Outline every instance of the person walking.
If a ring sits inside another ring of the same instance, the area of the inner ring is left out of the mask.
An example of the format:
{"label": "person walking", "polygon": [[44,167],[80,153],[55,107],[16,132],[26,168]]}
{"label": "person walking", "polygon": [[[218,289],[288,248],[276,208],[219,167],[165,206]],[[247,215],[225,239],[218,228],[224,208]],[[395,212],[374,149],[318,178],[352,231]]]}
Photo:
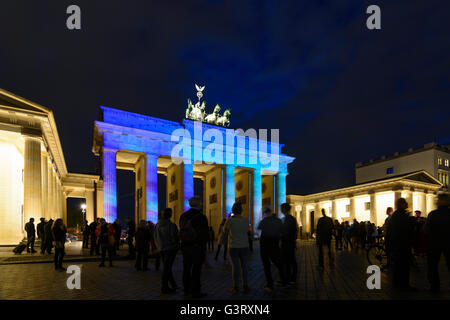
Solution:
{"label": "person walking", "polygon": [[27,236],[27,252],[30,253],[30,246],[31,248],[31,253],[35,253],[34,246],[35,241],[36,233],[34,222],[34,218],[30,218],[28,223],[26,223],[24,228],[26,232]]}
{"label": "person walking", "polygon": [[38,239],[40,240],[40,246],[41,254],[44,254],[45,252],[45,225],[46,223],[45,218],[40,218],[40,223],[36,225]]}
{"label": "person walking", "polygon": [[130,217],[128,217],[126,218],[127,228],[127,242],[129,250],[128,258],[131,259],[135,259],[135,249],[133,244],[133,240],[135,236],[135,224]]}
{"label": "person walking", "polygon": [[96,233],[97,228],[99,225],[99,220],[98,218],[92,222],[89,226],[90,238],[91,242],[90,255],[91,256],[95,253],[96,255],[100,255],[100,247]]}
{"label": "person walking", "polygon": [[101,262],[99,267],[105,267],[106,253],[108,253],[109,262],[109,266],[113,268],[113,256],[114,234],[114,228],[111,224],[107,223],[105,219],[101,217],[99,226],[97,226],[96,233],[97,240],[101,248]]}
{"label": "person walking", "polygon": [[45,249],[48,255],[49,253],[49,256],[52,252],[53,244],[54,238],[53,240],[52,230],[51,232],[53,225],[54,221],[51,217],[48,222],[45,224],[44,229]]}
{"label": "person walking", "polygon": [[174,293],[178,287],[173,276],[172,269],[177,253],[180,247],[178,229],[175,223],[170,220],[172,216],[172,208],[165,208],[160,219],[159,219],[155,229],[155,244],[159,251],[163,262],[163,270],[161,282],[161,293],[166,294]]}
{"label": "person walking", "polygon": [[274,288],[274,284],[271,272],[271,262],[275,265],[278,270],[281,281],[277,283],[283,286],[287,286],[287,282],[282,262],[281,250],[279,245],[282,235],[282,221],[272,213],[270,208],[266,207],[263,211],[264,217],[260,222],[257,229],[261,231],[260,240],[260,254],[263,265],[267,283],[264,289],[267,292],[272,292]]}
{"label": "person walking", "polygon": [[322,211],[322,217],[318,219],[317,228],[317,238],[316,238],[319,251],[319,267],[323,269],[324,267],[324,260],[323,247],[326,246],[328,250],[329,263],[332,267],[334,264],[334,260],[333,255],[331,249],[331,244],[333,229],[334,227],[332,218],[326,216],[325,210],[322,208],[321,213]]}
{"label": "person walking", "polygon": [[85,220],[83,227],[83,228],[82,232],[83,236],[82,248],[86,248],[86,250],[89,246],[89,242],[90,230],[89,225],[87,220]]}
{"label": "person walking", "polygon": [[145,220],[141,220],[135,235],[136,253],[136,260],[135,267],[137,271],[141,270],[146,271],[148,270],[148,256],[150,248],[150,231],[147,226],[147,222]]}
{"label": "person walking", "polygon": [[437,210],[430,212],[424,226],[424,231],[428,238],[427,260],[428,278],[431,292],[436,293],[440,291],[440,282],[438,268],[441,255],[443,254],[445,258],[448,271],[450,272],[450,202],[450,194],[439,194],[437,201]]}
{"label": "person walking", "polygon": [[206,254],[206,245],[209,238],[208,223],[206,216],[201,213],[202,203],[199,197],[194,197],[189,200],[190,209],[182,214],[179,221],[180,229],[181,248],[183,255],[183,278],[184,294],[187,295],[191,294],[193,298],[200,298],[206,296],[207,294],[201,292],[201,272],[202,264],[204,263]]}
{"label": "person walking", "polygon": [[392,259],[391,263],[393,264],[392,276],[392,280],[394,288],[411,291],[416,289],[410,286],[409,277],[410,279],[410,266],[412,259],[412,254],[411,249],[413,238],[413,227],[411,224],[411,220],[407,211],[408,205],[407,201],[403,198],[399,198],[396,203],[396,210],[389,219],[386,230],[386,237],[385,242]]}
{"label": "person walking", "polygon": [[228,245],[230,257],[232,265],[232,271],[233,287],[229,290],[234,294],[239,291],[240,274],[242,273],[242,287],[244,293],[248,293],[249,289],[248,282],[248,257],[249,253],[248,234],[249,219],[242,216],[242,204],[238,202],[232,206],[232,216],[225,222],[224,229],[228,234]]}
{"label": "person walking", "polygon": [[63,260],[65,253],[65,248],[66,236],[67,230],[64,224],[62,219],[56,219],[53,225],[51,230],[52,234],[55,244],[55,253],[54,258],[55,270],[65,271],[66,270],[62,265]]}
{"label": "person walking", "polygon": [[282,228],[281,251],[286,274],[286,280],[290,282],[290,284],[295,284],[297,277],[297,263],[295,254],[296,248],[296,243],[298,231],[298,224],[296,219],[290,214],[291,208],[290,204],[284,202],[281,206],[281,211],[284,215]]}
{"label": "person walking", "polygon": [[224,252],[223,257],[224,261],[226,261],[226,256],[228,248],[228,233],[224,230],[224,226],[227,220],[228,219],[224,218],[223,219],[219,227],[218,238],[218,246],[217,251],[215,256],[215,260],[217,261],[222,247],[224,248]]}

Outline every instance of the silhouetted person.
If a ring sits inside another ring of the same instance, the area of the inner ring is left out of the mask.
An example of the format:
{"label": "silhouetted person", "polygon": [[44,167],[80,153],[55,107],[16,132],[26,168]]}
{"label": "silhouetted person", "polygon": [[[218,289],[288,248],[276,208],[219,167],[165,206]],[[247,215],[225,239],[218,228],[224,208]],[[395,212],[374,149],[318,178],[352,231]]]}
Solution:
{"label": "silhouetted person", "polygon": [[108,253],[109,263],[110,267],[112,267],[113,256],[114,234],[114,228],[111,224],[107,223],[105,219],[101,217],[100,223],[97,227],[96,233],[101,249],[101,263],[98,267],[104,267],[105,265],[104,263],[106,259],[106,253]]}
{"label": "silhouetted person", "polygon": [[193,298],[198,298],[206,296],[206,294],[201,292],[201,268],[206,256],[206,245],[209,238],[208,222],[206,216],[201,213],[202,203],[198,197],[194,197],[189,200],[190,209],[181,215],[179,223],[180,227],[180,233],[181,247],[183,254],[183,283],[185,296],[191,294]]}
{"label": "silhouetted person", "polygon": [[[157,249],[154,238],[156,226],[155,225],[152,221],[147,221],[147,227],[150,233],[150,254],[155,260],[155,270],[158,271],[160,267],[161,261],[161,256],[158,250]],[[158,214],[158,219],[160,218],[161,214]]]}
{"label": "silhouetted person", "polygon": [[136,253],[136,260],[135,267],[137,271],[141,270],[148,271],[148,256],[150,248],[150,237],[151,239],[150,231],[147,226],[147,222],[145,220],[141,220],[135,235]]}
{"label": "silhouetted person", "polygon": [[425,232],[428,237],[428,250],[427,254],[428,258],[427,260],[428,268],[428,278],[431,288],[430,288],[432,292],[439,292],[440,288],[440,282],[438,270],[439,262],[442,253],[445,258],[448,271],[450,272],[450,207],[449,209],[450,201],[450,196],[447,194],[439,194],[437,203],[438,209],[430,212],[424,227]]}
{"label": "silhouetted person", "polygon": [[282,228],[281,251],[286,274],[286,280],[293,284],[296,283],[297,275],[297,263],[295,254],[296,248],[296,243],[298,231],[298,224],[296,219],[290,214],[291,206],[287,203],[283,203],[281,206],[281,211],[284,215]]}
{"label": "silhouetted person", "polygon": [[333,224],[333,220],[329,217],[327,217],[324,209],[322,208],[321,213],[322,211],[322,217],[318,221],[316,229],[316,239],[319,250],[319,267],[324,268],[324,260],[323,247],[326,246],[328,250],[329,264],[333,267],[334,260],[331,249],[331,244],[333,229],[334,228]]}
{"label": "silhouetted person", "polygon": [[224,247],[224,252],[223,257],[225,261],[226,259],[226,258],[228,247],[228,233],[224,230],[224,226],[226,222],[227,219],[225,218],[224,217],[219,227],[218,236],[218,246],[217,251],[215,257],[216,262],[220,253],[221,248]]}
{"label": "silhouetted person", "polygon": [[83,235],[82,249],[83,248],[88,248],[89,246],[89,242],[90,230],[89,225],[87,220],[85,220],[82,231]]}
{"label": "silhouetted person", "polygon": [[392,274],[392,279],[394,288],[398,288],[406,290],[410,290],[414,289],[410,285],[409,281],[410,273],[410,265],[412,257],[411,248],[413,236],[411,221],[407,211],[408,205],[404,198],[399,198],[396,203],[396,210],[389,219],[386,230],[386,246],[391,255],[393,265]]}
{"label": "silhouetted person", "polygon": [[114,252],[116,255],[118,250],[119,252],[120,247],[120,239],[122,230],[121,226],[120,221],[119,219],[116,219],[113,224],[113,225],[115,232],[114,236],[115,238],[114,248]]}
{"label": "silhouetted person", "polygon": [[249,251],[252,252],[253,252],[253,239],[254,235],[252,226],[253,225],[249,224],[247,233],[249,245]]}
{"label": "silhouetted person", "polygon": [[274,214],[272,214],[271,209],[267,207],[263,211],[264,217],[260,222],[257,229],[261,230],[260,243],[260,254],[263,265],[267,283],[264,289],[267,292],[273,292],[273,281],[271,271],[271,262],[277,267],[281,280],[280,285],[285,286],[287,285],[287,280],[285,275],[279,243],[282,236],[282,221]]}
{"label": "silhouetted person", "polygon": [[208,249],[210,251],[214,251],[214,246],[215,234],[213,229],[211,225],[209,228],[209,232]]}
{"label": "silhouetted person", "polygon": [[53,236],[51,231],[53,226],[54,220],[50,218],[48,222],[45,224],[44,229],[45,249],[48,254],[50,254],[52,253],[53,243]]}
{"label": "silhouetted person", "polygon": [[90,237],[91,243],[90,253],[91,257],[95,252],[96,255],[100,255],[100,246],[97,238],[96,231],[99,224],[98,221],[99,220],[98,218],[92,222],[89,226]]}
{"label": "silhouetted person", "polygon": [[27,234],[27,252],[30,253],[30,246],[31,248],[31,253],[35,253],[36,252],[34,249],[34,245],[36,234],[36,232],[34,222],[34,218],[30,218],[29,222],[25,224],[25,230]]}
{"label": "silhouetted person", "polygon": [[56,219],[53,225],[51,230],[52,234],[55,244],[55,253],[54,258],[55,270],[59,270],[63,271],[66,270],[62,265],[63,260],[65,253],[65,248],[66,236],[67,230],[64,224],[62,219]]}
{"label": "silhouetted person", "polygon": [[174,293],[177,289],[177,285],[173,276],[172,269],[173,264],[180,246],[179,239],[178,229],[175,223],[170,220],[172,216],[172,208],[166,208],[163,212],[161,217],[156,225],[154,238],[156,246],[160,252],[163,264],[163,268],[161,288],[161,293],[166,294]]}
{"label": "silhouetted person", "polygon": [[135,249],[133,244],[133,240],[135,236],[135,224],[130,217],[128,217],[126,218],[127,228],[127,242],[129,250],[128,258],[131,259],[135,259]]}
{"label": "silhouetted person", "polygon": [[46,221],[45,223],[45,218],[40,218],[40,223],[36,225],[38,239],[42,242],[40,244],[41,254],[43,254],[45,253],[45,227]]}
{"label": "silhouetted person", "polygon": [[224,228],[227,232],[229,236],[229,252],[232,265],[232,272],[233,286],[230,291],[236,294],[239,290],[240,275],[242,272],[242,287],[245,294],[249,291],[248,280],[248,257],[249,253],[248,244],[248,233],[249,219],[242,216],[242,204],[238,202],[233,205],[232,210],[233,215],[226,221]]}
{"label": "silhouetted person", "polygon": [[342,250],[343,248],[343,230],[344,228],[341,223],[340,224],[338,220],[335,220],[334,225],[335,243],[335,249],[338,250]]}

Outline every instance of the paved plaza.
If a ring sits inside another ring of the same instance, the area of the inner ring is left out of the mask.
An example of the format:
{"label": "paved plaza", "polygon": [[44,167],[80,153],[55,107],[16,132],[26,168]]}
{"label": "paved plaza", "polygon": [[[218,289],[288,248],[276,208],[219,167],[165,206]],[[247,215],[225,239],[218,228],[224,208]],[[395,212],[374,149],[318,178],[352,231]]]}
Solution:
{"label": "paved plaza", "polygon": [[[289,299],[312,300],[322,299],[340,300],[344,299],[367,300],[408,299],[450,299],[449,278],[444,263],[441,263],[441,274],[442,292],[438,295],[433,295],[428,292],[428,284],[426,280],[426,261],[422,258],[418,264],[418,269],[412,270],[412,285],[418,288],[418,292],[397,292],[392,290],[386,272],[381,275],[381,290],[369,290],[366,286],[367,277],[366,270],[368,264],[363,253],[357,254],[346,251],[337,251],[336,264],[332,270],[327,265],[323,271],[317,269],[317,251],[314,241],[298,241],[297,257],[299,265],[298,284],[289,288],[277,288],[270,294],[263,291],[265,282],[263,269],[260,261],[258,241],[249,261],[249,282],[251,289],[249,294],[232,294],[228,291],[231,286],[231,266],[229,262],[224,262],[221,254],[218,262],[214,261],[214,253],[208,253],[209,267],[204,267],[202,277],[203,291],[209,294],[205,299],[222,300],[284,300]],[[97,258],[78,257],[79,261],[64,263],[65,268],[71,264],[79,265],[82,271],[81,280],[81,289],[69,290],[65,284],[69,275],[64,272],[54,271],[53,263],[38,260],[36,256],[31,264],[25,259],[21,263],[18,256],[15,261],[2,257],[0,268],[0,299],[165,299],[184,300],[182,288],[175,295],[161,295],[160,290],[161,271],[155,271],[154,260],[150,259],[150,270],[146,272],[134,270],[134,261],[126,260],[116,260],[114,267],[99,268]],[[182,256],[178,254],[174,266],[174,273],[177,283],[181,287],[182,263]],[[126,248],[120,250],[121,255],[126,255]],[[47,257],[40,260],[48,260],[52,257]],[[76,261],[74,254],[71,260]],[[27,254],[21,256],[22,260]]]}

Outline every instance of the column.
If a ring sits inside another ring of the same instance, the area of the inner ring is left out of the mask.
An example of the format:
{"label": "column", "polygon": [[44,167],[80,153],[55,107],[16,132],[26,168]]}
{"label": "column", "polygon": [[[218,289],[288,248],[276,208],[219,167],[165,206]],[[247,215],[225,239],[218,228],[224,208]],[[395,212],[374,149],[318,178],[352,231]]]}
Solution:
{"label": "column", "polygon": [[226,165],[224,169],[225,171],[225,181],[224,185],[225,191],[225,214],[227,214],[231,213],[232,207],[235,201],[235,177],[234,173],[235,169],[235,166],[231,165]]}
{"label": "column", "polygon": [[[189,199],[193,197],[194,195],[194,187],[193,168],[193,164],[188,164],[184,163],[180,165],[182,171],[180,172],[181,186],[181,190],[183,202],[182,210],[186,211],[190,208],[189,203]],[[202,209],[206,210],[206,208]],[[180,215],[182,214],[181,212]]]}
{"label": "column", "polygon": [[103,148],[103,178],[104,182],[103,189],[103,205],[104,211],[103,216],[107,222],[112,223],[117,217],[117,195],[116,172],[116,155],[117,149]]}
{"label": "column", "polygon": [[47,185],[48,189],[47,194],[47,213],[46,218],[49,219],[53,216],[54,212],[53,211],[53,193],[54,195],[53,188],[53,172],[52,163],[48,160],[47,167],[48,176],[47,179]]}
{"label": "column", "polygon": [[355,220],[356,215],[355,206],[355,200],[354,196],[350,196],[350,218],[352,222],[354,218]]}
{"label": "column", "polygon": [[86,191],[85,200],[86,198],[86,221],[87,219],[90,224],[94,219],[94,191],[89,189],[89,190]]}
{"label": "column", "polygon": [[42,198],[41,202],[42,204],[42,217],[49,219],[48,218],[48,161],[47,154],[48,153],[44,152],[41,155],[41,178],[42,184],[41,182]]}
{"label": "column", "polygon": [[332,199],[332,219],[335,220],[337,219],[337,201],[334,199]]}
{"label": "column", "polygon": [[419,203],[420,209],[418,209],[422,212],[422,216],[424,217],[427,216],[428,213],[427,208],[426,193],[422,192],[420,192],[419,195]]}
{"label": "column", "polygon": [[37,138],[25,137],[24,166],[24,223],[28,222],[30,218],[34,218],[37,223],[42,215],[42,206],[41,171],[41,141]]}
{"label": "column", "polygon": [[277,176],[277,182],[278,184],[277,189],[278,193],[277,196],[278,202],[276,210],[277,210],[277,216],[281,212],[280,208],[282,204],[286,202],[286,179],[287,173],[283,172],[279,172]]}
{"label": "column", "polygon": [[370,222],[374,223],[376,226],[377,222],[377,210],[376,197],[376,193],[374,192],[370,194]]}
{"label": "column", "polygon": [[413,211],[413,193],[410,191],[406,191],[406,195],[405,199],[408,204],[408,207],[410,211]]}
{"label": "column", "polygon": [[65,224],[67,225],[67,198],[65,193],[63,191],[62,196],[62,197],[63,217],[62,217]]}
{"label": "column", "polygon": [[398,209],[397,208],[397,200],[401,198],[401,190],[395,190],[394,193],[394,210]]}
{"label": "column", "polygon": [[261,170],[262,169],[258,168],[253,170],[253,184],[252,188],[253,192],[253,231],[257,233],[257,227],[262,219],[262,187]]}
{"label": "column", "polygon": [[[317,223],[318,220],[321,216],[322,218],[322,213],[321,213],[319,201],[315,203],[314,214],[314,222],[313,220],[312,224],[314,227],[314,232],[317,230],[315,230]],[[313,230],[310,231],[313,232]]]}
{"label": "column", "polygon": [[145,197],[146,219],[147,221],[151,221],[154,223],[156,223],[158,219],[158,192],[157,161],[157,156],[155,155],[147,154],[146,157],[145,190]]}

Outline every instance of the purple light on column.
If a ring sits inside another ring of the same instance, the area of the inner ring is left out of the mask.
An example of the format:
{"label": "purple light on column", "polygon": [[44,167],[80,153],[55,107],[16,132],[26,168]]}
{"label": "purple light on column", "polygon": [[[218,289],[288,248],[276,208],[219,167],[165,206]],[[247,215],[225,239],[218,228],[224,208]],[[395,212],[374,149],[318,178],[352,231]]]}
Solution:
{"label": "purple light on column", "polygon": [[253,173],[253,227],[253,231],[257,233],[257,227],[262,219],[262,183],[261,170],[260,168],[256,168]]}
{"label": "purple light on column", "polygon": [[189,203],[189,199],[193,197],[194,195],[194,186],[193,169],[193,165],[191,164],[184,164],[181,166],[182,170],[181,174],[183,175],[183,187],[184,193],[183,197],[184,211],[186,211],[190,208]]}
{"label": "purple light on column", "polygon": [[226,170],[225,177],[226,175],[225,181],[226,203],[225,201],[226,214],[227,214],[231,213],[232,207],[235,201],[235,166],[231,165],[226,165],[225,172]]}
{"label": "purple light on column", "polygon": [[104,209],[103,216],[108,223],[113,223],[117,216],[117,198],[116,175],[116,149],[103,148],[103,209]]}
{"label": "purple light on column", "polygon": [[146,217],[147,221],[151,221],[154,223],[156,223],[158,219],[158,200],[157,167],[157,156],[153,155],[147,155],[146,160]]}

